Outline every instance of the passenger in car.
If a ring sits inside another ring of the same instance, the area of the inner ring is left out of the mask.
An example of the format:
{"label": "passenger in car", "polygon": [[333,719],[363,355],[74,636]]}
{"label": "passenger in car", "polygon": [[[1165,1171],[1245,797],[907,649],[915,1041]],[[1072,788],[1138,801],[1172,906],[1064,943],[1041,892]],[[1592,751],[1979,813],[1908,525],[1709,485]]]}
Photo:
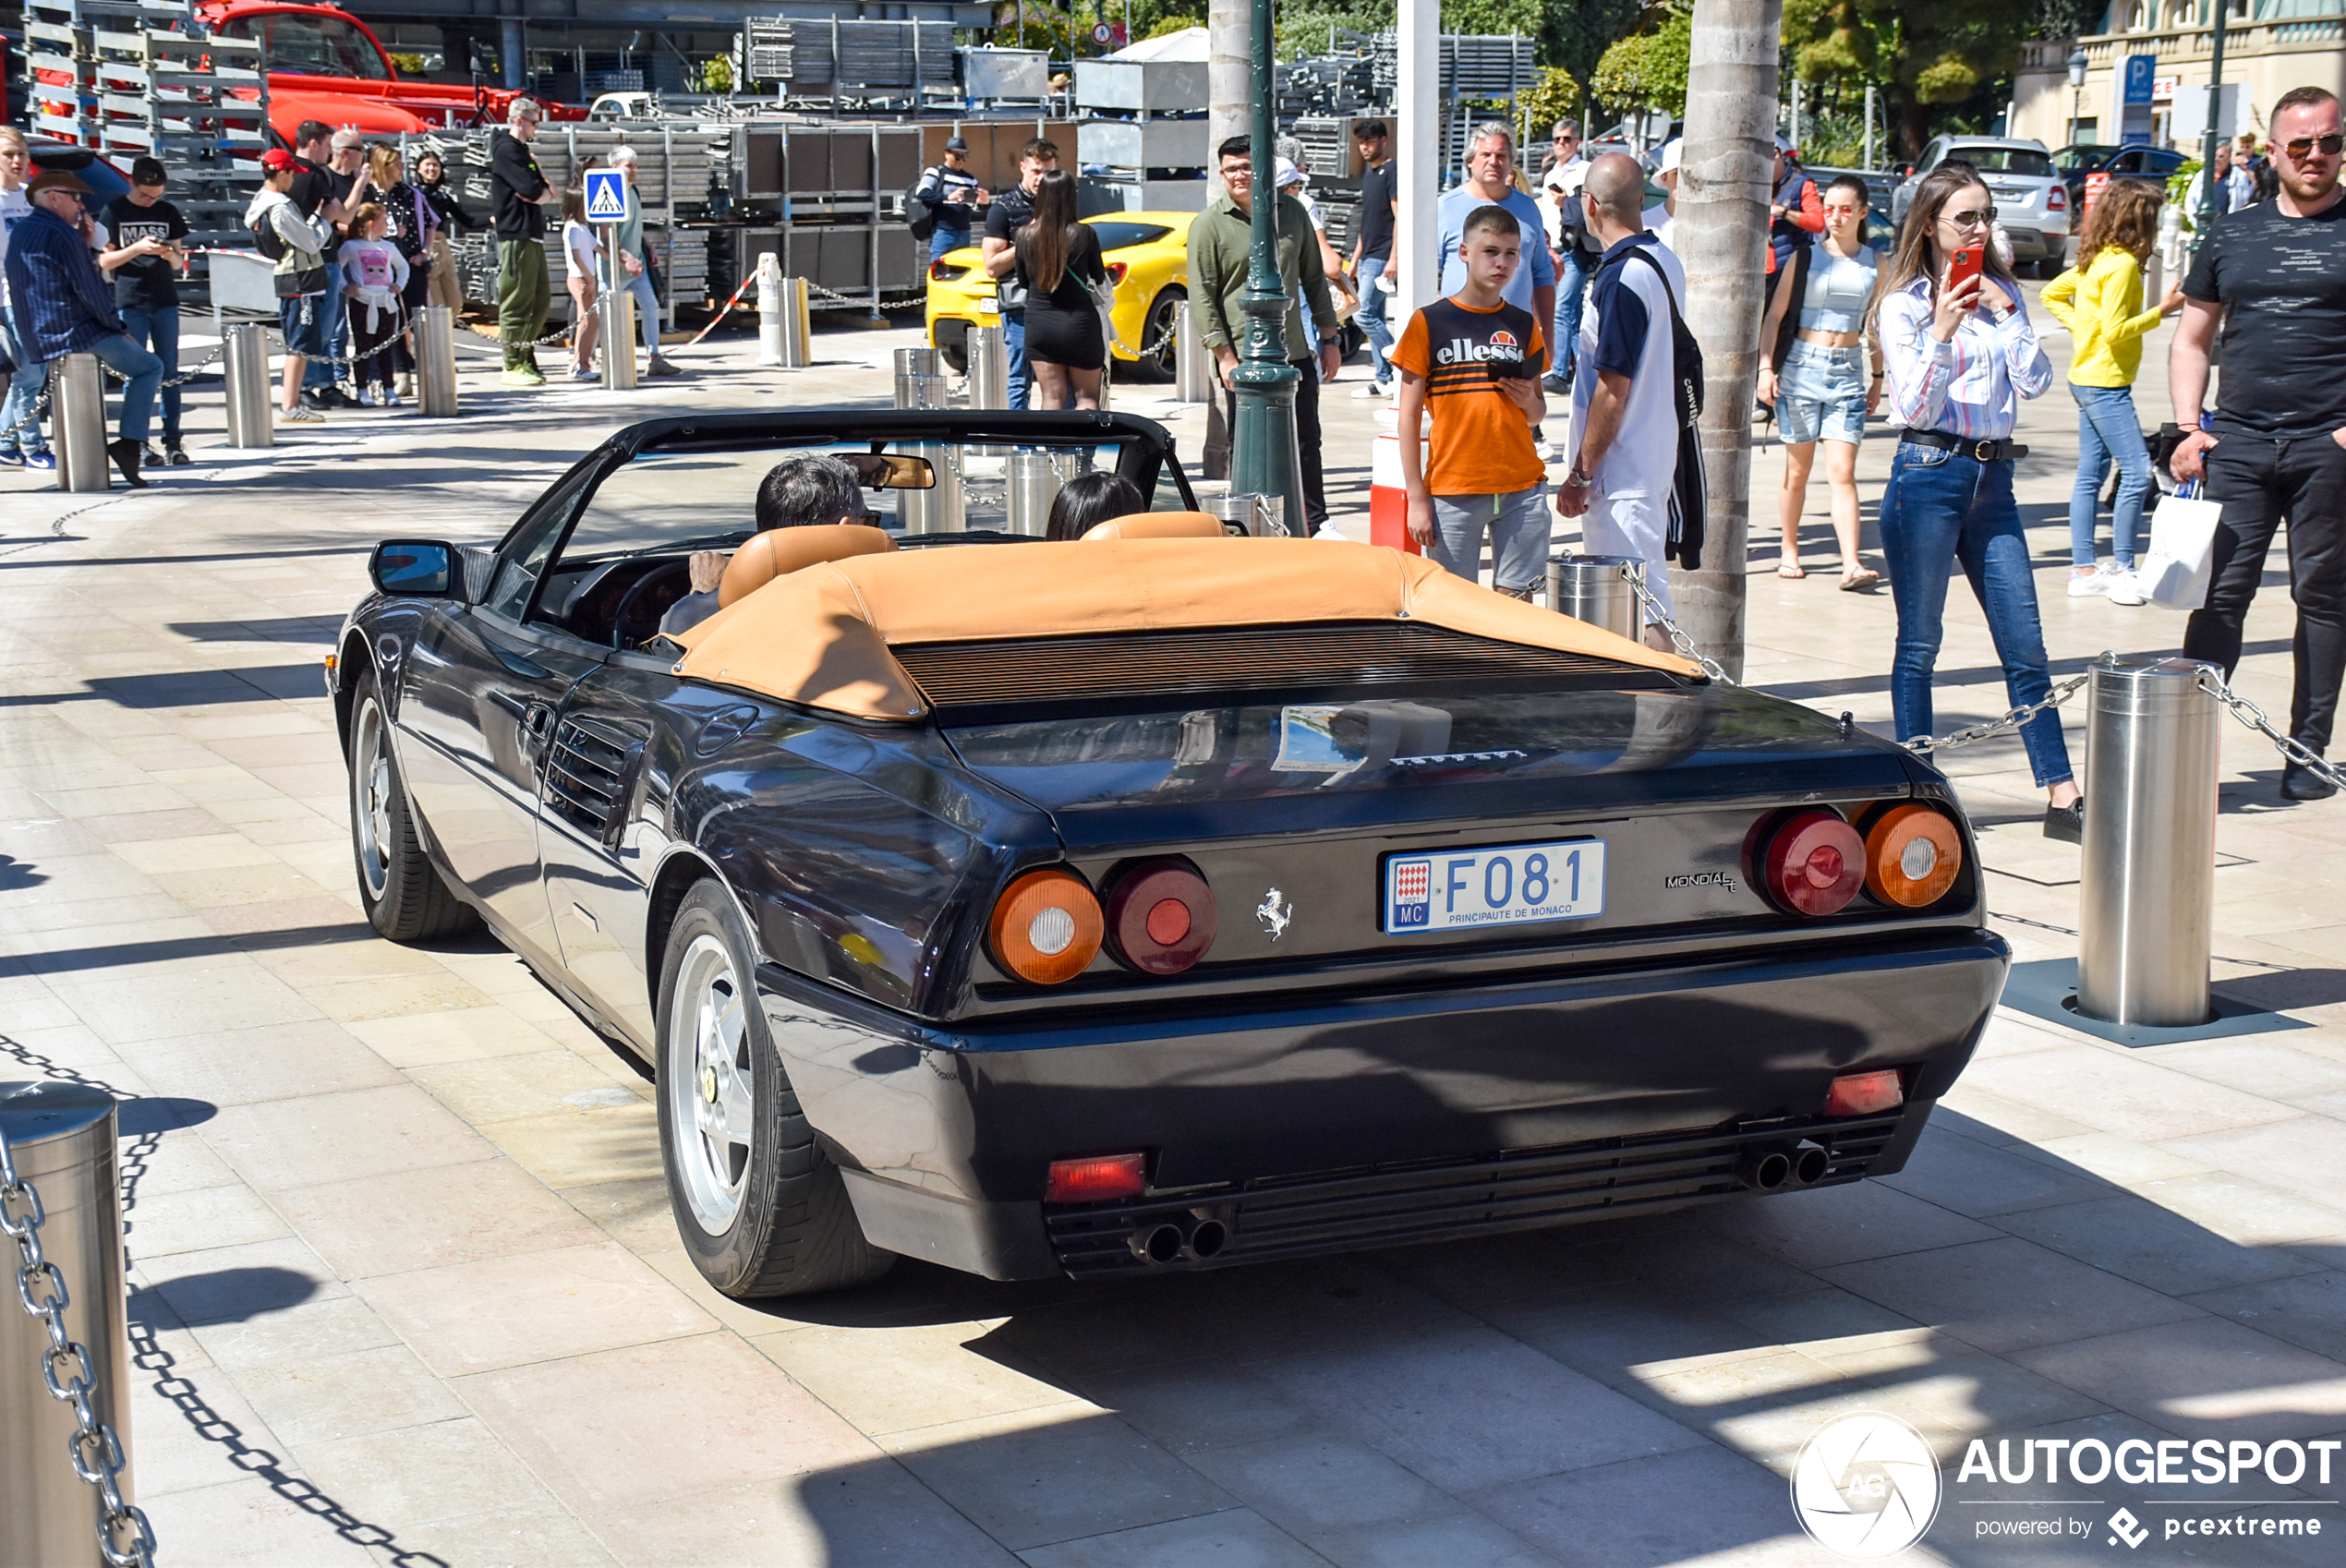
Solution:
{"label": "passenger in car", "polygon": [[1113,471],[1096,470],[1077,475],[1062,487],[1053,500],[1046,525],[1046,538],[1055,541],[1078,540],[1096,524],[1146,511],[1146,503],[1136,486]]}
{"label": "passenger in car", "polygon": [[[757,532],[788,527],[864,523],[865,505],[859,478],[853,467],[837,456],[822,454],[791,458],[774,467],[760,484],[754,507]],[[697,624],[720,609],[719,587],[732,552],[695,551],[689,561],[691,592],[673,605],[661,619],[660,633],[673,635]]]}

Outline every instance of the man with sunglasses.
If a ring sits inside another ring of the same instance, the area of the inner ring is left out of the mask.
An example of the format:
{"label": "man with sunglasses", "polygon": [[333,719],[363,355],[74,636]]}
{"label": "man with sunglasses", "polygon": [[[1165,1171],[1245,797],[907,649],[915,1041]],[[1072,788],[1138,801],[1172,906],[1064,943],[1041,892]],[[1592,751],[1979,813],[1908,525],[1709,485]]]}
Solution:
{"label": "man with sunglasses", "polygon": [[[2292,594],[2298,608],[2291,735],[2309,751],[2322,754],[2331,737],[2346,660],[2346,190],[2340,189],[2342,131],[2340,99],[2328,90],[2304,86],[2281,96],[2269,116],[2270,146],[2280,188],[2274,199],[2222,216],[2202,247],[2183,290],[2187,303],[2171,351],[2169,377],[2176,421],[2187,433],[2171,461],[2177,479],[2205,478],[2205,493],[2224,506],[2213,548],[2213,574],[2206,606],[2192,614],[2184,641],[2184,656],[2219,664],[2229,678],[2241,656],[2244,618],[2261,580],[2268,548],[2281,520],[2288,520]],[[2328,798],[2336,789],[2292,761],[2283,770],[2279,792],[2293,802]],[[2200,429],[2210,356],[2220,323],[2223,370],[2211,429]]]}

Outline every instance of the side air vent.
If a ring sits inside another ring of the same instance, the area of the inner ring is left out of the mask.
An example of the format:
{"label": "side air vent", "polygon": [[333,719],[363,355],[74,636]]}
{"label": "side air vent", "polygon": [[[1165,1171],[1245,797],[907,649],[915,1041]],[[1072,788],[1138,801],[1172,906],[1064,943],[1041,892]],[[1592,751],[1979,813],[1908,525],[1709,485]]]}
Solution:
{"label": "side air vent", "polygon": [[1419,687],[1498,684],[1547,691],[1583,689],[1667,689],[1677,683],[1663,671],[1604,657],[1515,645],[1438,627],[1398,621],[1324,623],[898,645],[890,650],[936,709],[1069,704],[1090,700],[1332,688],[1355,695]]}
{"label": "side air vent", "polygon": [[643,742],[568,718],[558,725],[546,764],[546,795],[549,807],[586,834],[612,848],[623,827],[625,798],[643,749]]}

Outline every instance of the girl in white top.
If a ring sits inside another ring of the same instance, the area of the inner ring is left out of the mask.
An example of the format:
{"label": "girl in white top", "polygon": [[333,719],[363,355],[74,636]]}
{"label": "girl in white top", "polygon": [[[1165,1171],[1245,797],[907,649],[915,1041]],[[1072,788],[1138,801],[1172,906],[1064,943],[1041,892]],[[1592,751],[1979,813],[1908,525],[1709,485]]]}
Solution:
{"label": "girl in white top", "polygon": [[566,189],[562,199],[566,287],[573,300],[573,380],[589,381],[599,379],[594,361],[599,329],[598,300],[599,244],[591,227],[586,223],[583,192]]}
{"label": "girl in white top", "polygon": [[[1778,287],[1763,325],[1761,342],[1766,352],[1757,388],[1760,400],[1773,405],[1786,460],[1779,496],[1783,541],[1777,574],[1793,580],[1807,576],[1799,560],[1799,528],[1818,443],[1824,441],[1832,521],[1842,561],[1841,588],[1854,591],[1874,586],[1880,577],[1859,559],[1860,512],[1855,468],[1866,420],[1879,406],[1883,378],[1879,362],[1868,377],[1863,328],[1877,279],[1879,258],[1861,237],[1868,204],[1863,182],[1852,175],[1834,179],[1822,197],[1826,230],[1810,247],[1796,286]],[[1796,309],[1791,335],[1784,332],[1786,316]]]}
{"label": "girl in white top", "polygon": [[395,244],[384,238],[385,212],[379,203],[361,204],[349,222],[348,235],[336,255],[352,332],[355,380],[361,406],[399,406],[401,400],[394,389],[396,343],[405,325],[402,295],[410,274],[406,260]]}

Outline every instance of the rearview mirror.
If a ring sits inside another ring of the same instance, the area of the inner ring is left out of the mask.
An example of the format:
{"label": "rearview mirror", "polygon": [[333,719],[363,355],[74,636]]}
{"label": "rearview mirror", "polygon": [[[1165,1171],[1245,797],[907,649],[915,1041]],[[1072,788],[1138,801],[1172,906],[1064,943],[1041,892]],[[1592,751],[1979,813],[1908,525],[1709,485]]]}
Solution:
{"label": "rearview mirror", "polygon": [[436,541],[390,540],[378,543],[369,561],[369,574],[378,591],[394,597],[462,597],[457,552],[452,545]]}
{"label": "rearview mirror", "polygon": [[845,455],[845,461],[856,470],[860,481],[865,488],[896,489],[929,489],[936,487],[935,473],[928,460],[921,457],[899,454],[858,453]]}

